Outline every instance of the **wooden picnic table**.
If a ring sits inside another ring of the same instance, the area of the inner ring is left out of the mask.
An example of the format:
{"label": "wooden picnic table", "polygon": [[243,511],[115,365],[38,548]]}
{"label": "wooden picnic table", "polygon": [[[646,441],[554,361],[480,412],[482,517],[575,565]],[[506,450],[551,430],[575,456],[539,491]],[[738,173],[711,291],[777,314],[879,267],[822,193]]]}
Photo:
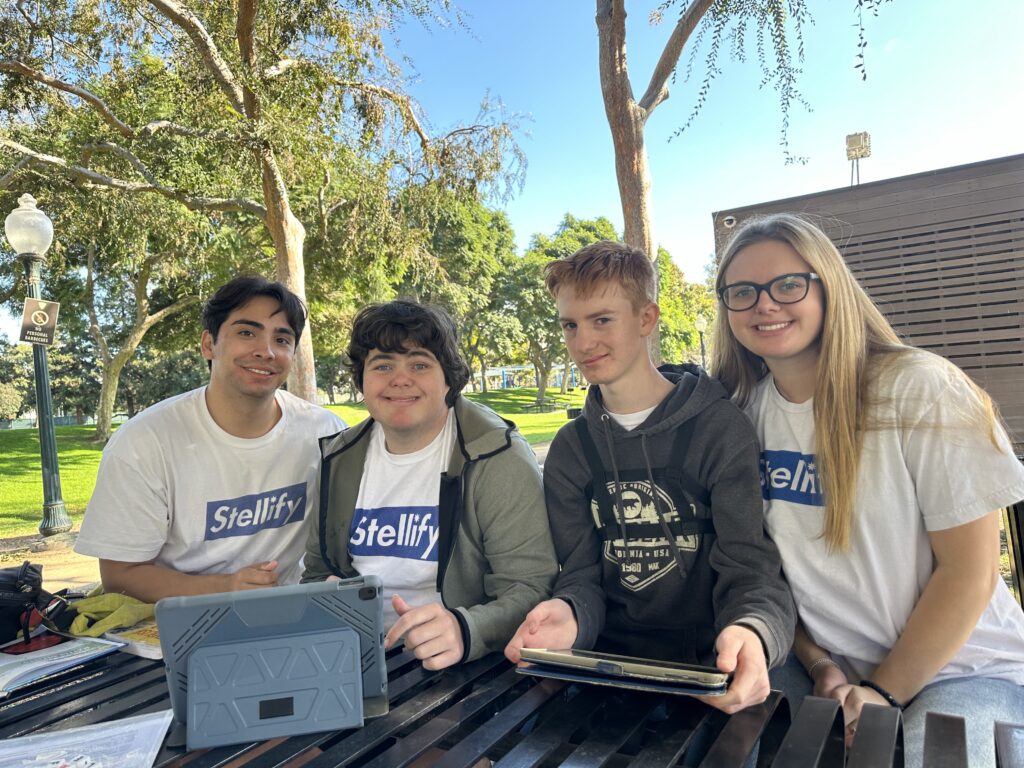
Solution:
{"label": "wooden picnic table", "polygon": [[[842,715],[835,701],[809,697],[793,723],[784,697],[774,691],[766,702],[729,717],[691,698],[635,692],[521,676],[497,654],[441,673],[425,671],[412,655],[400,650],[388,655],[390,712],[359,729],[308,735],[185,753],[182,726],[173,726],[155,765],[196,767],[275,766],[399,768],[428,753],[432,764],[441,768],[469,768],[486,756],[498,768],[549,766],[654,768],[680,765],[742,767],[759,742],[758,765],[778,768],[892,766],[903,765],[901,725],[897,709],[866,706],[852,750],[847,754],[843,742]],[[107,721],[170,708],[162,664],[119,652],[23,690],[0,704],[0,738]],[[925,766],[967,766],[962,720],[930,714],[925,745]],[[1003,725],[995,736],[1002,766],[1024,766],[1024,726]]]}

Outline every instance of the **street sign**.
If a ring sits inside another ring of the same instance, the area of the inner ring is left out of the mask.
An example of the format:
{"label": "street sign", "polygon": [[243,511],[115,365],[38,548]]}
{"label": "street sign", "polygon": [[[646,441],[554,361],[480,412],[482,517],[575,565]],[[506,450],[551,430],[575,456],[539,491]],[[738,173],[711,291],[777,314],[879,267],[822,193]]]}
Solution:
{"label": "street sign", "polygon": [[40,299],[26,298],[23,313],[20,341],[36,344],[53,345],[59,307],[59,303]]}

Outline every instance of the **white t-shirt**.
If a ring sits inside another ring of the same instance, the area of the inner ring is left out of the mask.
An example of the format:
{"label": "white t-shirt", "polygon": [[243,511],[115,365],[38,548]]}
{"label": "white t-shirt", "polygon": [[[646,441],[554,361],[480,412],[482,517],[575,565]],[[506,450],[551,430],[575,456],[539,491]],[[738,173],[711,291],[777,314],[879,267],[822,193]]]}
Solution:
{"label": "white t-shirt", "polygon": [[297,583],[301,574],[300,559],[304,552],[310,508],[315,511],[318,498],[314,485],[320,457],[317,439],[344,429],[344,422],[331,412],[282,391],[275,393],[282,417],[266,435],[246,440],[227,433],[216,424],[206,407],[205,386],[153,405],[118,428],[104,449],[95,489],[87,508],[75,548],[80,554],[131,563],[149,561],[188,574],[232,573],[247,565],[278,559],[278,584]]}
{"label": "white t-shirt", "polygon": [[[1015,459],[1006,435],[1000,430],[1002,452],[995,449],[987,435],[974,428],[956,428],[964,422],[960,404],[974,397],[963,381],[928,353],[912,352],[902,358],[908,363],[883,372],[879,388],[881,423],[889,428],[867,430],[862,454],[849,553],[828,554],[824,537],[824,509],[816,474],[813,401],[791,404],[779,394],[770,375],[762,381],[748,410],[762,444],[761,473],[767,529],[777,545],[804,626],[817,643],[831,652],[854,679],[868,678],[899,638],[935,567],[927,533],[962,525],[1024,498],[1024,467]],[[971,637],[934,679],[974,676],[1004,678],[1024,685],[1024,616],[1001,578]]]}
{"label": "white t-shirt", "polygon": [[440,475],[446,470],[454,444],[456,430],[453,411],[449,409],[448,418],[442,430],[429,445],[413,453],[393,454],[387,451],[383,429],[378,422],[373,425],[349,536],[349,551],[354,569],[363,575],[378,575],[384,584],[384,625],[389,628],[397,618],[390,597],[397,592],[412,607],[439,601],[436,585],[438,562]]}
{"label": "white t-shirt", "polygon": [[657,406],[651,406],[653,407],[629,414],[618,414],[608,411],[609,415],[626,431],[630,431],[641,425],[653,412]]}

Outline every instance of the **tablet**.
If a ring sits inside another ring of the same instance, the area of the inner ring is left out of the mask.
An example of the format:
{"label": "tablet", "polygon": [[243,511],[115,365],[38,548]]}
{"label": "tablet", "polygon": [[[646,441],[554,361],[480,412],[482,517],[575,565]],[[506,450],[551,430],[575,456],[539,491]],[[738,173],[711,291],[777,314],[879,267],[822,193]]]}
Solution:
{"label": "tablet", "polygon": [[[294,649],[289,655],[277,650],[277,658],[262,660],[267,678],[290,675],[300,659],[328,665],[317,642],[324,634],[350,627],[356,633],[361,677],[363,716],[369,718],[388,712],[387,677],[383,644],[383,609],[381,580],[374,575],[355,578],[223,593],[166,598],[158,602],[155,609],[173,711],[178,722],[187,723],[188,662],[197,649],[216,646],[223,651],[227,646],[259,642]],[[295,686],[308,685],[308,680],[297,680]],[[281,697],[279,687],[274,695]]]}
{"label": "tablet", "polygon": [[[522,648],[521,659],[532,665],[523,669],[525,673],[574,680],[612,684],[618,681],[622,686],[666,692],[701,693],[712,695],[724,693],[731,677],[717,668],[574,649],[561,649],[555,650]],[[645,686],[652,683],[658,687]]]}

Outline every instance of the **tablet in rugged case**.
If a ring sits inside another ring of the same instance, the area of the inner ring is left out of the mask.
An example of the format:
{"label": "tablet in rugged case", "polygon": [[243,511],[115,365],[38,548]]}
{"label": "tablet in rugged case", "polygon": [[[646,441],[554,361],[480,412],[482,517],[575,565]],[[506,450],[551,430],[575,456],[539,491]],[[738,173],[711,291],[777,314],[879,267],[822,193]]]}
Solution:
{"label": "tablet in rugged case", "polygon": [[296,646],[305,644],[304,636],[350,628],[358,634],[364,717],[369,718],[388,712],[387,675],[383,645],[383,611],[381,581],[375,575],[347,579],[227,593],[167,598],[156,603],[156,614],[173,712],[178,722],[188,722],[187,702],[189,658],[199,648],[233,643],[290,641]]}
{"label": "tablet in rugged case", "polygon": [[556,650],[522,648],[521,658],[535,666],[525,669],[530,674],[536,667],[538,675],[547,670],[559,673],[545,676],[576,680],[582,675],[594,679],[589,681],[611,684],[618,680],[624,687],[636,687],[643,684],[655,684],[657,688],[645,688],[649,690],[663,690],[662,686],[669,686],[673,692],[718,694],[725,691],[729,681],[728,675],[714,668],[687,664],[572,649]]}
{"label": "tablet in rugged case", "polygon": [[187,723],[186,742],[188,750],[324,731],[358,727],[363,725],[362,678],[359,635],[349,627],[296,636],[200,646],[188,658]]}

